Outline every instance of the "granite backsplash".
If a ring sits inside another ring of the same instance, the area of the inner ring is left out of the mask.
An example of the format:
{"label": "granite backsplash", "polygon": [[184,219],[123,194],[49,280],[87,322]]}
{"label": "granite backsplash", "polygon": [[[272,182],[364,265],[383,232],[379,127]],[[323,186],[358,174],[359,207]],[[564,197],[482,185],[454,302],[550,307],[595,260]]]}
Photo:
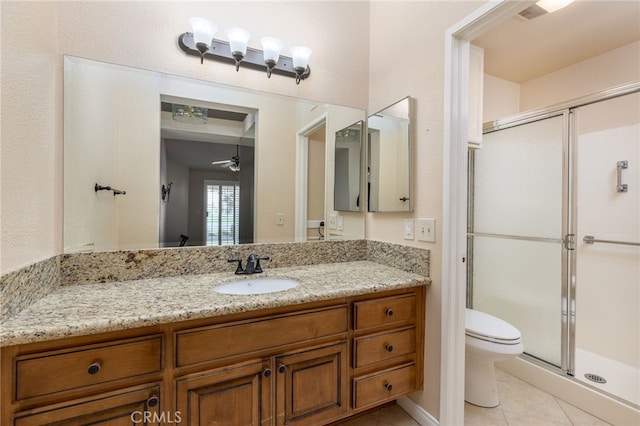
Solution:
{"label": "granite backsplash", "polygon": [[63,254],[0,276],[0,322],[16,314],[59,286],[125,281],[154,278],[215,273],[235,270],[235,264],[230,264],[227,260],[236,258],[243,259],[243,263],[251,253],[270,258],[263,262],[263,269],[366,260],[424,276],[429,277],[429,250],[420,248],[369,240],[335,241],[292,243],[273,243],[207,247],[192,247]]}

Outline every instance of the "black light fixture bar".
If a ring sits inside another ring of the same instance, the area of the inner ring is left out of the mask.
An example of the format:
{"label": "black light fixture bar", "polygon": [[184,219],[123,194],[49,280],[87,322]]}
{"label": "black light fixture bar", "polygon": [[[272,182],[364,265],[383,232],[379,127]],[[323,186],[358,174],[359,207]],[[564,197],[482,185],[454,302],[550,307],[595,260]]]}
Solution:
{"label": "black light fixture bar", "polygon": [[[210,48],[204,55],[205,58],[227,63],[235,66],[236,62],[231,53],[229,43],[221,40],[213,39]],[[264,55],[262,50],[247,47],[246,54],[239,66],[266,72],[267,67],[264,61]],[[297,74],[293,67],[292,58],[280,55],[279,60],[271,72],[274,74],[296,78]],[[192,33],[187,32],[180,35],[178,41],[180,48],[188,54],[202,58],[200,51],[196,48]],[[299,78],[303,80],[309,77],[311,68],[307,67],[307,69]]]}

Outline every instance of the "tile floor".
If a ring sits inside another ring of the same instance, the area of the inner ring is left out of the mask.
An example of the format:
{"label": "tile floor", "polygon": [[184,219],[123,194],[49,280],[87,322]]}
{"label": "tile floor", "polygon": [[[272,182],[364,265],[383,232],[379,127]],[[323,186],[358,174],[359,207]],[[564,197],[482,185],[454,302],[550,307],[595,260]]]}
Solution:
{"label": "tile floor", "polygon": [[[471,404],[465,403],[465,426],[601,426],[605,426],[609,424],[590,415],[569,404],[554,397],[501,370],[497,369],[498,390],[500,398],[500,406],[490,409],[478,407]],[[392,404],[339,424],[339,426],[420,426],[396,404]]]}

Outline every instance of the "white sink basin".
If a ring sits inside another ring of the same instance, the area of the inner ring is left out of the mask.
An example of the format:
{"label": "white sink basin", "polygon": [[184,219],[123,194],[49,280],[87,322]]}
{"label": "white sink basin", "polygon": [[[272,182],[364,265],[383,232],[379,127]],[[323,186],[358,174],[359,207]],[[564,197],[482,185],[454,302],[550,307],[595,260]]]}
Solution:
{"label": "white sink basin", "polygon": [[263,294],[284,291],[297,287],[300,283],[297,281],[289,279],[273,278],[266,278],[253,278],[236,280],[222,284],[213,288],[215,292],[223,294],[238,295],[248,295]]}

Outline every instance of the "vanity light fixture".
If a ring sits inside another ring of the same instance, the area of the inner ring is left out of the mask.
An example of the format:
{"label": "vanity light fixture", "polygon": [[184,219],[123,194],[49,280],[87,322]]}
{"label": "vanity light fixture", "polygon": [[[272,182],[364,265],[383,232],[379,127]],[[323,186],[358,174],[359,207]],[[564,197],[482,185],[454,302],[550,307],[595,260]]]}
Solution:
{"label": "vanity light fixture", "polygon": [[547,12],[552,13],[565,7],[572,3],[575,0],[540,0],[535,4]]}
{"label": "vanity light fixture", "polygon": [[248,47],[248,42],[251,36],[249,32],[240,28],[230,28],[224,32],[228,41],[218,40],[213,37],[218,28],[214,23],[202,18],[191,18],[190,22],[193,32],[187,32],[180,35],[178,41],[180,48],[188,54],[200,56],[202,65],[205,58],[234,64],[237,72],[241,66],[254,69],[267,71],[267,77],[271,78],[271,73],[295,78],[297,84],[310,76],[309,58],[312,49],[301,46],[290,47],[291,58],[280,55],[284,45],[283,42],[273,37],[262,37],[261,42],[263,50]]}
{"label": "vanity light fixture", "polygon": [[575,0],[538,0],[536,3],[520,12],[519,11],[519,16],[529,20],[536,18],[543,15],[557,11],[571,4]]}

